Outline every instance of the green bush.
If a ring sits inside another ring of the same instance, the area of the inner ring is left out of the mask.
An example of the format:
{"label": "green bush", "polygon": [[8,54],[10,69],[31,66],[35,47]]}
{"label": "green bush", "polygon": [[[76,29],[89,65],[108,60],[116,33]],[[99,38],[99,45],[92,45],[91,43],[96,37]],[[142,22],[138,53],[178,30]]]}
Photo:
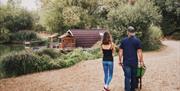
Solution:
{"label": "green bush", "polygon": [[8,34],[9,32],[9,30],[3,27],[2,29],[0,26],[0,43],[6,43],[10,41],[10,34]]}
{"label": "green bush", "polygon": [[36,24],[33,26],[33,30],[37,32],[46,31],[46,28],[44,27],[40,24]]}
{"label": "green bush", "polygon": [[148,30],[148,31],[149,36],[148,34],[149,37],[145,39],[147,39],[146,42],[141,42],[144,43],[143,46],[144,49],[147,50],[152,50],[159,49],[161,45],[161,41],[160,40],[162,37],[162,32],[160,28],[161,27],[159,27],[152,25],[151,25]]}
{"label": "green bush", "polygon": [[46,55],[52,58],[53,59],[57,58],[62,54],[57,51],[56,50],[47,48],[48,49],[43,49],[39,51],[36,52],[36,54],[40,56],[45,55]]}
{"label": "green bush", "polygon": [[0,28],[4,27],[5,28],[9,30],[11,31],[9,32],[16,32],[20,30],[29,29],[31,29],[34,21],[33,20],[33,15],[32,17],[31,12],[27,11],[27,10],[22,8],[18,8],[10,7],[8,3],[7,5],[0,5],[0,24],[1,24]]}
{"label": "green bush", "polygon": [[14,41],[26,41],[39,40],[39,38],[35,32],[31,31],[18,31],[20,32],[13,33],[11,37],[11,40]]}
{"label": "green bush", "polygon": [[175,33],[171,36],[171,38],[176,40],[180,40],[180,31]]}
{"label": "green bush", "polygon": [[50,69],[48,61],[50,60],[50,58],[42,56],[42,57],[36,55],[31,52],[25,51],[21,51],[23,52],[13,52],[4,56],[4,58],[3,56],[1,60],[2,62],[2,67],[4,71],[7,76],[20,75],[30,73],[37,72],[45,70],[47,70],[49,67]]}
{"label": "green bush", "polygon": [[0,60],[0,79],[6,76],[5,75],[5,74],[2,67],[2,62]]}
{"label": "green bush", "polygon": [[98,51],[96,50],[91,50],[93,49],[89,50],[83,50],[82,48],[78,48],[74,50],[66,55],[65,55],[63,60],[66,62],[66,66],[68,67],[77,63],[84,60],[90,60],[94,59],[99,58],[99,55],[96,55],[99,53],[95,53]]}
{"label": "green bush", "polygon": [[163,33],[165,36],[171,34],[171,32],[175,31],[179,26],[180,28],[180,18],[178,18],[180,14],[180,9],[179,5],[180,1],[178,0],[151,0],[155,2],[155,5],[159,6],[162,13],[163,18],[162,19],[161,26]]}
{"label": "green bush", "polygon": [[69,53],[65,56],[65,60],[67,60],[71,59],[75,62],[78,62],[84,59],[85,59],[83,52],[83,49],[82,48],[78,48]]}
{"label": "green bush", "polygon": [[10,41],[10,35],[8,34],[0,34],[0,45],[2,43],[6,43]]}
{"label": "green bush", "polygon": [[[148,29],[151,25],[152,24],[158,25],[158,21],[159,23],[161,20],[161,14],[159,12],[159,8],[155,6],[153,2],[148,0],[136,0],[136,3],[134,5],[130,5],[126,3],[124,3],[118,6],[117,8],[111,9],[109,13],[108,14],[109,24],[110,32],[111,32],[114,39],[115,39],[116,43],[119,43],[120,39],[122,39],[125,35],[126,37],[126,31],[128,26],[134,26],[137,31],[138,36],[143,42],[143,44],[146,44],[150,41],[146,41],[148,40],[150,36],[149,35]],[[147,46],[146,48],[150,47],[148,46],[150,45],[146,45]]]}
{"label": "green bush", "polygon": [[81,61],[86,60],[90,60],[95,59],[101,57],[100,49],[98,48],[87,50],[83,50],[82,48],[78,48],[66,54],[62,54],[52,49],[45,49],[38,51],[34,52],[30,51],[12,52],[8,54],[2,56],[0,60],[0,77],[9,76],[16,76],[30,73],[43,71],[46,70],[58,69],[62,68],[69,67]]}
{"label": "green bush", "polygon": [[102,56],[102,53],[100,48],[90,48],[92,49],[88,50],[88,53],[92,54],[92,55],[94,59],[99,58],[103,57]]}

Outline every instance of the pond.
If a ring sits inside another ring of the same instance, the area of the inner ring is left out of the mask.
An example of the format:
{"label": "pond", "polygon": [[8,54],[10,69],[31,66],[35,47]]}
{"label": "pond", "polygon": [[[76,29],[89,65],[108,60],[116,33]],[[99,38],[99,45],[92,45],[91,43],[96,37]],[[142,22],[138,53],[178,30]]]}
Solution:
{"label": "pond", "polygon": [[14,45],[10,44],[12,45],[0,45],[0,57],[3,55],[13,51],[20,51],[25,49],[25,46],[23,45],[16,45],[18,44]]}

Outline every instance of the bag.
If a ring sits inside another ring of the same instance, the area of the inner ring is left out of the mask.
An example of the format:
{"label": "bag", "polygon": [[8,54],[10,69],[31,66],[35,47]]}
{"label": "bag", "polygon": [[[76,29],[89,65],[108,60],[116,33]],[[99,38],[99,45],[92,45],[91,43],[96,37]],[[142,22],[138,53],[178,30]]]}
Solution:
{"label": "bag", "polygon": [[146,70],[146,66],[140,66],[142,67],[138,67],[137,70],[136,77],[140,78],[141,76],[142,78]]}
{"label": "bag", "polygon": [[137,71],[136,76],[138,80],[138,85],[140,85],[140,89],[142,89],[142,78],[146,70],[146,66],[141,66],[137,68]]}

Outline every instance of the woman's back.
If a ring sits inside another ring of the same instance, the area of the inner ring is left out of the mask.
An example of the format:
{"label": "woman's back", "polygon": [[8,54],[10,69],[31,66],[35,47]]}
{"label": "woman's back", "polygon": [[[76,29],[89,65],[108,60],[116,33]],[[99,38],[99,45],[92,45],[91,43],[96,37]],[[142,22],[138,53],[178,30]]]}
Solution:
{"label": "woman's back", "polygon": [[112,44],[104,45],[102,43],[102,47],[103,57],[103,61],[113,61],[113,51]]}

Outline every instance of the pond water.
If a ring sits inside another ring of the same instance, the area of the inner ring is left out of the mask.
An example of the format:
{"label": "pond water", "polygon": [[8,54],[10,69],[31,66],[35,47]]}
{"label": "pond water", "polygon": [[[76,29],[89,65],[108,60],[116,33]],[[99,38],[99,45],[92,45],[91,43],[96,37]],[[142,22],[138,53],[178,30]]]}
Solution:
{"label": "pond water", "polygon": [[0,45],[0,57],[3,55],[13,51],[20,51],[25,49],[25,46],[23,45],[14,45],[10,44],[12,45]]}

